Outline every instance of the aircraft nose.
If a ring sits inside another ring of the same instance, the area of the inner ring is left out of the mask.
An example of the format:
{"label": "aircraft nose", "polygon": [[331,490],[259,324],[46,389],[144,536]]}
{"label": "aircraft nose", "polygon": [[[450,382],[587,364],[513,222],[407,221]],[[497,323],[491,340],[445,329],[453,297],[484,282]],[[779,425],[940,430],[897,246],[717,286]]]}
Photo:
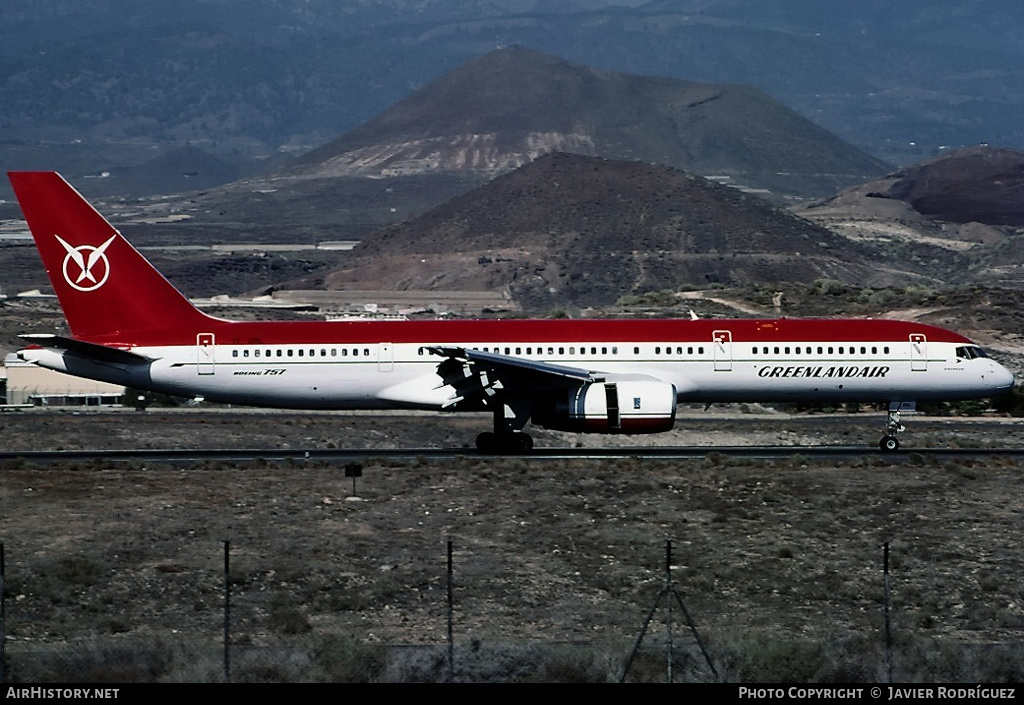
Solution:
{"label": "aircraft nose", "polygon": [[999,392],[1006,391],[1013,387],[1015,380],[1014,375],[1005,367],[997,363],[993,363],[993,373],[991,377],[992,384],[995,390]]}

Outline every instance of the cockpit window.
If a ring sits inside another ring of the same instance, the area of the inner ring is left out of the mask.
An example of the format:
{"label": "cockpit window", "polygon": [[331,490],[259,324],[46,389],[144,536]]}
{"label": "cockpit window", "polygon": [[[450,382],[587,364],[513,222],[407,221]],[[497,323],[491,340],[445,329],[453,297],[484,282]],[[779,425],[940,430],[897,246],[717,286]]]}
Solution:
{"label": "cockpit window", "polygon": [[988,356],[983,349],[977,346],[961,346],[956,348],[956,353],[957,357],[964,359],[987,358]]}

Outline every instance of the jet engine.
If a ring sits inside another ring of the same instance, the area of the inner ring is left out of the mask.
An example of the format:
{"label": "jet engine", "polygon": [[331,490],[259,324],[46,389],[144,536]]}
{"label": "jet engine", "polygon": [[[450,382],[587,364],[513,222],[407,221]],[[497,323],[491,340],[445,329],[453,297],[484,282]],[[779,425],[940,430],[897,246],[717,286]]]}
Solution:
{"label": "jet engine", "polygon": [[549,429],[577,432],[636,434],[664,432],[673,428],[676,414],[676,391],[673,385],[662,381],[645,379],[586,383],[557,398],[546,408],[534,409],[533,422]]}

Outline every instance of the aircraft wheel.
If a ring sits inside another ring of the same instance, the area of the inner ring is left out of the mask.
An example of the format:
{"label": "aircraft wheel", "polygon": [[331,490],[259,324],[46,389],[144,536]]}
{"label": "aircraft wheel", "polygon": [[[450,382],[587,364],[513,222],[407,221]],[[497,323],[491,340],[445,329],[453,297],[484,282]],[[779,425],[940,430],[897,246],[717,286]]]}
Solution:
{"label": "aircraft wheel", "polygon": [[476,446],[478,451],[482,453],[492,453],[496,452],[498,445],[497,435],[492,432],[483,432],[478,435],[476,439]]}
{"label": "aircraft wheel", "polygon": [[531,436],[525,433],[516,433],[513,438],[515,450],[520,453],[527,454],[531,452],[533,448],[533,440]]}
{"label": "aircraft wheel", "polygon": [[879,446],[883,452],[895,452],[899,449],[900,445],[898,440],[895,436],[887,435],[881,439]]}
{"label": "aircraft wheel", "polygon": [[476,446],[479,452],[491,454],[505,454],[509,455],[530,453],[533,448],[533,441],[531,436],[523,432],[505,433],[482,432],[476,439]]}

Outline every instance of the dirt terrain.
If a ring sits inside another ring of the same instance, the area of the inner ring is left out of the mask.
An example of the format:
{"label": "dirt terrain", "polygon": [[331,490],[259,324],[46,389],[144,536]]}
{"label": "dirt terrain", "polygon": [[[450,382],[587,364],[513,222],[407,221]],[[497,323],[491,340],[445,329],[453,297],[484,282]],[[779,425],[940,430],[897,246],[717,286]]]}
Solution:
{"label": "dirt terrain", "polygon": [[[0,536],[6,554],[8,679],[15,681],[221,680],[223,541],[231,541],[231,680],[444,680],[446,539],[453,540],[456,680],[606,680],[619,678],[632,643],[665,580],[665,540],[673,539],[672,576],[723,680],[733,681],[884,681],[883,542],[890,542],[894,679],[910,681],[1020,681],[1024,636],[1024,558],[1019,547],[1024,503],[1018,491],[1021,466],[998,458],[937,462],[927,448],[1024,445],[1024,422],[998,418],[909,418],[905,446],[920,449],[903,465],[870,454],[849,462],[732,459],[711,447],[745,443],[875,445],[883,422],[879,414],[793,416],[731,407],[683,411],[676,433],[618,441],[709,445],[707,458],[691,461],[482,459],[471,454],[444,462],[384,460],[366,462],[355,500],[341,467],[311,463],[176,466],[88,461],[46,468],[13,461],[0,470]],[[461,447],[488,421],[470,416],[307,414],[224,410],[28,412],[0,417],[5,448],[236,447]],[[678,680],[715,680],[676,608],[673,614]],[[663,680],[666,608],[662,603],[630,680]],[[537,432],[538,446],[606,445],[609,439]]]}

